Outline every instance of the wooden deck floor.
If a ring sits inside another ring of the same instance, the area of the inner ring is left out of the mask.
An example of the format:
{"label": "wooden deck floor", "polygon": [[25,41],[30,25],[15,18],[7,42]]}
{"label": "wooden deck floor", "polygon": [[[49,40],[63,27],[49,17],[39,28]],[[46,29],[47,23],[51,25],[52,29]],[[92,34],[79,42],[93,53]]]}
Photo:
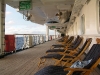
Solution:
{"label": "wooden deck floor", "polygon": [[[50,41],[43,44],[39,45],[38,45],[32,48],[19,52],[9,55],[1,59],[0,60],[0,75],[35,75],[33,74],[39,70],[37,66],[37,65],[39,61],[39,57],[43,56],[44,54],[45,56],[45,51],[50,48],[51,45],[54,44],[55,41]],[[94,72],[91,73],[91,75],[100,75],[99,71],[100,73],[100,71],[97,67],[94,71]],[[43,66],[46,66],[54,63],[52,62],[54,61],[49,61]]]}

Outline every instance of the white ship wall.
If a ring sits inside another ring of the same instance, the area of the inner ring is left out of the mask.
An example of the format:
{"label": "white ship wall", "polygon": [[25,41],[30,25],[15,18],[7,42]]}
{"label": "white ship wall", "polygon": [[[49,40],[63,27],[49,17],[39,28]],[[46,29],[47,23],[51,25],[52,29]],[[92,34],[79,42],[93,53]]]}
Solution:
{"label": "white ship wall", "polygon": [[[69,35],[82,35],[84,37],[84,41],[82,42],[84,42],[86,38],[90,37],[93,38],[92,43],[90,47],[91,49],[92,44],[95,44],[96,42],[96,38],[100,38],[100,35],[98,29],[100,29],[99,25],[99,21],[98,23],[99,19],[98,15],[99,17],[98,12],[99,12],[98,7],[98,0],[90,0],[90,2],[88,4],[86,3],[81,10],[79,15],[77,16],[76,17],[76,18],[73,24],[70,28],[68,32],[66,33]],[[85,20],[85,27],[84,34],[82,34],[81,23],[81,18],[84,14]]]}

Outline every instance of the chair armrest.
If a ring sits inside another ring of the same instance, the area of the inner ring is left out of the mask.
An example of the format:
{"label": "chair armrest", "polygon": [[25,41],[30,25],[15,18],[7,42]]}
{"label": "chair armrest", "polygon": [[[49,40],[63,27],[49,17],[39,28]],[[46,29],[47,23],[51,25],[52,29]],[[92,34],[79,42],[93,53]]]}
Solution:
{"label": "chair armrest", "polygon": [[86,69],[78,68],[65,68],[64,71],[92,71],[90,69]]}

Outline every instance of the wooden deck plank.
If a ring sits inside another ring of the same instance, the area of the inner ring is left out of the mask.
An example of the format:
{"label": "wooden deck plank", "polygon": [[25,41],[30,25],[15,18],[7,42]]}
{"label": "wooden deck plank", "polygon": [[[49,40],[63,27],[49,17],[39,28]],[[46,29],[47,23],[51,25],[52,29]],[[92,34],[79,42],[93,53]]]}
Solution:
{"label": "wooden deck plank", "polygon": [[[9,55],[1,59],[0,60],[0,75],[34,75],[34,73],[38,71],[40,69],[51,64],[54,64],[54,61],[48,60],[46,61],[45,65],[41,66],[41,68],[37,68],[39,67],[37,66],[39,61],[39,57],[43,56],[44,54],[45,56],[45,51],[49,49],[50,47],[55,41],[51,41],[44,43],[45,44],[38,45],[32,48],[19,52]],[[92,75],[100,75],[100,72],[98,71],[100,71],[97,67],[91,74]]]}
{"label": "wooden deck plank", "polygon": [[99,69],[99,72],[97,72],[97,68],[89,75],[100,75],[100,73],[99,74],[100,71]]}
{"label": "wooden deck plank", "polygon": [[[33,66],[30,66],[31,65],[33,65],[34,70],[35,68],[34,67],[36,66],[37,68],[37,64],[34,66],[34,62],[35,64],[38,60],[38,58],[42,56],[42,54],[43,56],[45,52],[50,46],[51,44],[52,46],[52,42],[46,42],[46,43],[33,47],[35,48],[30,48],[30,49],[19,52],[5,57],[6,58],[0,59],[0,67],[3,67],[1,68],[0,69],[0,75],[11,75],[15,74],[13,75],[17,74],[15,75],[20,74],[22,73],[23,75],[27,72],[27,68],[28,67],[28,69]],[[27,65],[28,65],[28,66],[25,66]],[[30,64],[31,63],[33,64]]]}
{"label": "wooden deck plank", "polygon": [[96,68],[95,70],[95,74],[96,73],[99,75],[100,75],[100,69],[98,68]]}

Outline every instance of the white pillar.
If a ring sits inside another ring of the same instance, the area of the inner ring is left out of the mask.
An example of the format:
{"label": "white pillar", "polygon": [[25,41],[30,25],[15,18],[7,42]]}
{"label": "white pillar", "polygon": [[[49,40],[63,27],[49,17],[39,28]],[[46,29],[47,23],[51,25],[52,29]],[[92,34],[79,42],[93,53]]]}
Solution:
{"label": "white pillar", "polygon": [[0,58],[3,54],[4,56],[4,52],[5,42],[4,44],[5,38],[5,8],[6,8],[5,4],[5,0],[0,0]]}
{"label": "white pillar", "polygon": [[57,38],[56,34],[57,30],[55,28],[55,40]]}
{"label": "white pillar", "polygon": [[50,27],[46,26],[46,41],[50,40],[49,39],[49,28]]}

